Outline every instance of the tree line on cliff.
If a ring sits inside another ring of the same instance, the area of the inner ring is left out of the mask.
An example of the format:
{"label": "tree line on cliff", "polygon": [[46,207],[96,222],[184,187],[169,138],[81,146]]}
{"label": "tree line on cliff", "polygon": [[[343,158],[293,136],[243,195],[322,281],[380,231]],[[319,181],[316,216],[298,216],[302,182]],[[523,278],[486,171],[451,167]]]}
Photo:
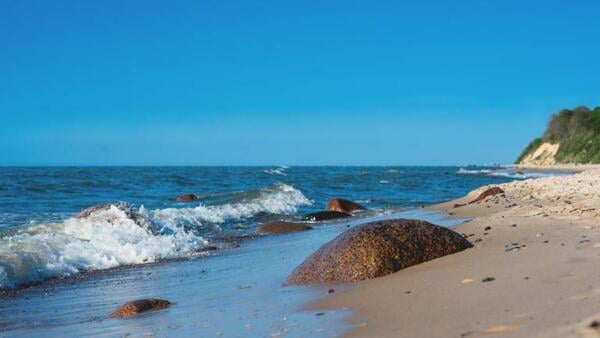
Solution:
{"label": "tree line on cliff", "polygon": [[564,109],[553,115],[550,120],[547,128],[542,137],[534,139],[524,150],[515,163],[520,163],[526,156],[533,152],[544,143],[560,143],[560,146],[555,156],[556,163],[600,163],[600,107],[597,107],[592,110],[584,106],[573,109]]}

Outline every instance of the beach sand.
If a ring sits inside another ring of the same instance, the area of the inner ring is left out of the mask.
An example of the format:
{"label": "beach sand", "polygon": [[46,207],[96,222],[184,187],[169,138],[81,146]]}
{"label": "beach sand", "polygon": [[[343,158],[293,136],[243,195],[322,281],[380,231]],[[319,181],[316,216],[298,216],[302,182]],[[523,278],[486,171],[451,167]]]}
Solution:
{"label": "beach sand", "polygon": [[464,198],[436,206],[432,209],[447,211],[454,217],[473,218],[454,229],[465,234],[476,247],[459,253],[414,266],[385,277],[338,287],[336,293],[313,304],[312,309],[350,308],[354,313],[348,320],[353,329],[347,336],[354,337],[483,337],[491,336],[514,337],[599,337],[599,332],[588,326],[600,312],[600,170],[590,169],[572,176],[552,177],[521,181],[499,185],[506,193],[488,198],[483,202],[455,208],[454,204],[472,201],[489,186],[475,190]]}

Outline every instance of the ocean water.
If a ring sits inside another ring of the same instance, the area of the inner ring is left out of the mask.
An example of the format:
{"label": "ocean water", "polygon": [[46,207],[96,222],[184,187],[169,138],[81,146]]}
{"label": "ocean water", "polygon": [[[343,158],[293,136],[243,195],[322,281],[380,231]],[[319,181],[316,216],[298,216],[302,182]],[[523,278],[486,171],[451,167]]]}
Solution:
{"label": "ocean water", "polygon": [[[458,223],[421,207],[460,197],[479,186],[549,175],[499,167],[274,167],[204,167],[0,168],[0,296],[0,336],[188,336],[244,337],[249,336],[331,337],[343,334],[348,328],[342,322],[349,312],[344,310],[320,312],[302,310],[305,303],[327,294],[327,289],[316,287],[284,287],[286,276],[304,259],[326,242],[350,227],[367,221],[391,218],[421,218],[447,227]],[[356,217],[320,224],[310,231],[280,236],[252,236],[260,223],[271,219],[301,220],[306,213],[323,210],[328,200],[337,197],[351,199],[370,209]],[[109,320],[106,316],[119,305],[133,298],[169,298],[175,305],[167,310],[145,315],[133,320]],[[79,219],[76,214],[89,206],[116,201],[128,203],[129,213],[113,206]],[[198,202],[177,203],[176,196],[187,193],[199,195]]]}
{"label": "ocean water", "polygon": [[[509,168],[447,167],[281,167],[97,167],[0,168],[0,289],[15,288],[57,277],[67,277],[81,272],[176,259],[195,258],[214,253],[214,248],[227,248],[228,238],[253,234],[260,223],[272,219],[299,220],[305,214],[323,209],[329,199],[339,197],[359,202],[377,215],[434,204],[461,196],[478,186],[547,174],[517,172]],[[82,218],[73,217],[83,209],[94,205],[116,201],[127,202],[153,231],[139,226],[121,210],[113,208]],[[192,192],[200,197],[197,202],[178,203],[176,196]]]}

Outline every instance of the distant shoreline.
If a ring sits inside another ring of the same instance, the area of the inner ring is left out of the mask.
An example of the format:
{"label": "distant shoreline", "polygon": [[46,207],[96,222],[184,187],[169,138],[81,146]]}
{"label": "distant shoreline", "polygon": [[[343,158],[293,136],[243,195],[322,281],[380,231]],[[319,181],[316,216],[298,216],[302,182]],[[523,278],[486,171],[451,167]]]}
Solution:
{"label": "distant shoreline", "polygon": [[600,169],[600,164],[579,164],[564,164],[542,165],[520,164],[511,165],[511,167],[524,170],[543,172],[570,172],[577,173],[592,169]]}

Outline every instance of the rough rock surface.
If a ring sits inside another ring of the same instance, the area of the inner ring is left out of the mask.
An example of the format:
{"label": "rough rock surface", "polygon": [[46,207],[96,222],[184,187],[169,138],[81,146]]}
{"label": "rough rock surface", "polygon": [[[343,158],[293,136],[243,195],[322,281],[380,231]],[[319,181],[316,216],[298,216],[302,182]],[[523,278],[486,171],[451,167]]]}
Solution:
{"label": "rough rock surface", "polygon": [[145,312],[154,310],[158,310],[166,308],[172,304],[169,301],[161,299],[142,299],[125,303],[113,312],[111,313],[110,318],[125,318],[132,317]]}
{"label": "rough rock surface", "polygon": [[342,199],[331,199],[327,205],[326,210],[329,211],[347,212],[351,212],[359,210],[365,210],[366,208],[354,202],[348,200]]}
{"label": "rough rock surface", "polygon": [[260,225],[258,229],[257,228],[257,233],[262,234],[282,234],[287,233],[304,231],[312,229],[312,227],[306,224],[301,223],[297,223],[282,221],[269,221],[271,222],[266,222]]}
{"label": "rough rock surface", "polygon": [[346,231],[324,245],[293,271],[287,281],[287,285],[302,284],[313,284],[351,282],[375,278],[389,274],[410,266],[470,248],[472,244],[456,232],[424,221],[417,220],[397,219],[363,224]]}

